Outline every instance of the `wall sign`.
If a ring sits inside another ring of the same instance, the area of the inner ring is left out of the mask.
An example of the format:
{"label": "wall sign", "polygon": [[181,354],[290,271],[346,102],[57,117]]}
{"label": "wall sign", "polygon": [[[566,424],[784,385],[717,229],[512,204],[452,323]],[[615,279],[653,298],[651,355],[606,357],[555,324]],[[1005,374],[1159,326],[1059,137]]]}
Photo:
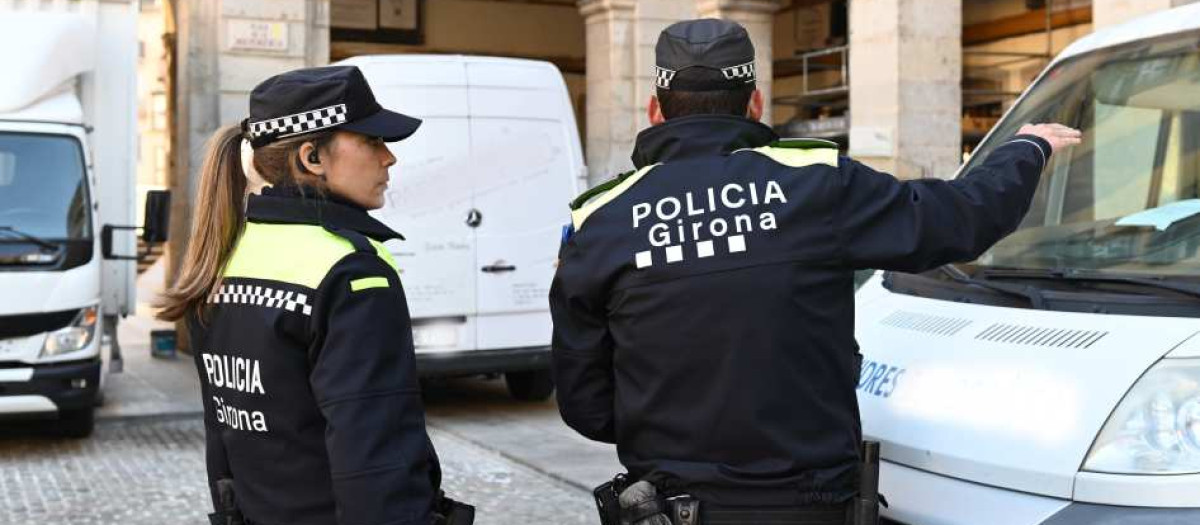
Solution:
{"label": "wall sign", "polygon": [[288,24],[284,22],[271,22],[258,20],[238,19],[231,19],[227,21],[227,36],[226,40],[228,49],[233,50],[260,51],[288,51]]}

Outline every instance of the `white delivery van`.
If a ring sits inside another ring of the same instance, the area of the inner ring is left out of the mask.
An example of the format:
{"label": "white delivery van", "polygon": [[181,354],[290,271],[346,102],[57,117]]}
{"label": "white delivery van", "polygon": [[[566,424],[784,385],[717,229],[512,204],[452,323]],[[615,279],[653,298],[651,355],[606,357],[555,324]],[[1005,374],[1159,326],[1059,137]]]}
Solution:
{"label": "white delivery van", "polygon": [[554,390],[549,370],[551,325],[547,296],[553,276],[562,229],[570,221],[567,203],[586,186],[586,174],[576,121],[561,73],[550,63],[529,60],[463,56],[393,55],[356,57],[341,63],[360,66],[381,105],[422,119],[425,123],[413,137],[392,146],[397,158],[385,207],[372,213],[408,239],[387,244],[399,265],[412,314],[419,372],[425,376],[438,376],[504,373],[510,393],[518,399],[545,399]]}
{"label": "white delivery van", "polygon": [[[28,12],[21,10],[0,12],[0,123],[0,417],[58,417],[66,435],[89,435],[102,380],[101,342],[108,339],[113,355],[120,353],[116,337],[117,319],[132,312],[136,266],[134,227],[135,144],[136,1],[93,0],[49,5],[66,11]],[[147,204],[159,212],[146,222],[155,241],[165,240],[166,194],[150,196]],[[38,2],[26,2],[26,8],[40,9]]]}
{"label": "white delivery van", "polygon": [[1060,122],[1083,130],[1083,143],[1057,153],[1046,167],[1029,214],[1017,230],[977,260],[916,275],[890,273],[871,278],[857,294],[857,335],[864,358],[858,390],[865,436],[882,442],[881,490],[892,505],[882,513],[894,523],[930,525],[1200,524],[1200,4],[1137,19],[1080,39],[1058,56],[995,128],[966,166],[977,164],[1026,122]]}

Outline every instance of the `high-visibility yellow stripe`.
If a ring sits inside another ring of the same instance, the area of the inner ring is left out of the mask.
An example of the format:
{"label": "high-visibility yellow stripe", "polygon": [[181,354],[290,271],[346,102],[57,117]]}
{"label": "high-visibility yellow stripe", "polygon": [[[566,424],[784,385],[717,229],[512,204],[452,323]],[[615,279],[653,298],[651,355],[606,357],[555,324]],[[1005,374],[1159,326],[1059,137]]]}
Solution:
{"label": "high-visibility yellow stripe", "polygon": [[351,281],[351,290],[354,292],[375,288],[388,288],[389,284],[387,278],[383,277],[367,277],[365,278],[361,278]]}
{"label": "high-visibility yellow stripe", "polygon": [[766,156],[781,164],[791,167],[802,167],[822,164],[834,167],[838,167],[838,150],[831,148],[794,148],[765,146],[741,151],[753,151]]}
{"label": "high-visibility yellow stripe", "polygon": [[369,242],[375,247],[378,256],[382,259],[398,273],[402,272],[391,254],[384,245],[384,244],[373,239],[368,238]]}
{"label": "high-visibility yellow stripe", "polygon": [[616,198],[635,184],[644,176],[658,164],[646,166],[638,170],[623,181],[611,190],[597,197],[580,208],[576,210],[572,211],[572,221],[576,232],[580,231],[581,227],[589,216],[597,210]]}
{"label": "high-visibility yellow stripe", "polygon": [[[286,282],[316,289],[334,265],[347,255],[355,251],[353,245],[347,240],[330,232],[318,225],[295,224],[276,224],[248,222],[234,252],[226,266],[223,276],[230,278],[253,278]],[[399,273],[398,265],[382,243],[370,240],[380,258]]]}
{"label": "high-visibility yellow stripe", "polygon": [[299,224],[273,224],[248,222],[224,273],[224,277],[231,278],[239,277],[272,280],[296,284],[316,289],[332,267],[345,256],[355,251],[351,243],[319,226]]}

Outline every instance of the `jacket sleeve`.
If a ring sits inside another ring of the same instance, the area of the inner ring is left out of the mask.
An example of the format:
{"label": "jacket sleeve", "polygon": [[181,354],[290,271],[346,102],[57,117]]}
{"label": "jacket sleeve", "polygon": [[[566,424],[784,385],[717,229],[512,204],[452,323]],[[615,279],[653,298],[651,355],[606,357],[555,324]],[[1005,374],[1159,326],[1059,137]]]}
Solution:
{"label": "jacket sleeve", "polygon": [[358,251],[341,260],[322,281],[312,316],[316,325],[310,382],[320,410],[326,420],[325,438],[339,525],[399,525],[431,523],[431,507],[437,487],[432,479],[438,463],[427,433],[416,371],[409,314],[397,272],[376,256]]}
{"label": "jacket sleeve", "polygon": [[948,263],[974,260],[1002,238],[1015,230],[1028,211],[1042,172],[1052,153],[1051,144],[1038,137],[1022,134],[997,147],[981,164],[955,180],[926,179],[902,181],[846,158],[840,161],[842,202],[835,213],[842,259],[851,267],[912,272],[921,272]]}
{"label": "jacket sleeve", "polygon": [[576,247],[569,243],[561,249],[559,266],[551,286],[549,298],[553,324],[552,347],[552,365],[560,413],[567,425],[589,439],[609,443],[615,443],[614,403],[613,342],[608,328],[606,311],[602,300],[587,292],[583,282],[589,273]]}

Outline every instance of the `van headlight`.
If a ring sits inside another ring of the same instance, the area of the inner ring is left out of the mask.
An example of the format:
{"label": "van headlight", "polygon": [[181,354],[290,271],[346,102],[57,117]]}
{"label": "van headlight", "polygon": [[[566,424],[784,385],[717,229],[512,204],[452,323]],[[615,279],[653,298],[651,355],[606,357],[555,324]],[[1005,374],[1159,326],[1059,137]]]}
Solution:
{"label": "van headlight", "polygon": [[1086,458],[1083,469],[1087,471],[1123,474],[1177,474],[1200,473],[1200,359],[1162,359],[1138,380],[1110,417]]}
{"label": "van headlight", "polygon": [[41,352],[41,357],[51,357],[79,351],[87,348],[95,334],[98,317],[98,309],[94,306],[82,308],[69,326],[48,334]]}

